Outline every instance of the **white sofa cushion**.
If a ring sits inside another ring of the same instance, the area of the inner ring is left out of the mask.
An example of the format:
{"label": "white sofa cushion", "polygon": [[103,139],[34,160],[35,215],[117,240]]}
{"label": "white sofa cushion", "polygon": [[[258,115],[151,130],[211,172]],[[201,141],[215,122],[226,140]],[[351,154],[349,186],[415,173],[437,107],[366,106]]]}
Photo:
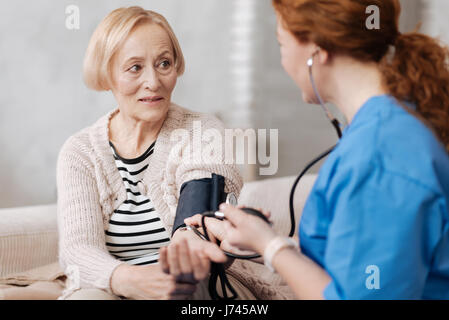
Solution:
{"label": "white sofa cushion", "polygon": [[[251,207],[259,207],[265,210],[271,211],[271,219],[275,230],[279,233],[287,236],[291,227],[289,207],[289,203],[290,191],[296,177],[292,176],[287,177],[273,178],[245,183],[241,192],[239,199],[239,205],[243,205]],[[294,200],[295,222],[295,235],[298,231],[297,228],[305,202],[316,179],[316,175],[311,174],[303,176],[296,189]]]}
{"label": "white sofa cushion", "polygon": [[12,273],[21,272],[57,261],[58,241],[56,209],[56,204],[46,205],[0,209],[0,278]]}

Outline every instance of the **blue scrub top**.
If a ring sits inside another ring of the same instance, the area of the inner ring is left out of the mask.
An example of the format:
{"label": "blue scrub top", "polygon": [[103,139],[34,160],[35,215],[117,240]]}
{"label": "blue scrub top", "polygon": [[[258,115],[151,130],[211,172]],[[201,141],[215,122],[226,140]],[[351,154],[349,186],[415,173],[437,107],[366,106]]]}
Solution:
{"label": "blue scrub top", "polygon": [[305,205],[299,227],[300,245],[302,252],[324,268],[332,279],[322,294],[327,299],[449,299],[449,157],[443,146],[426,126],[397,103],[393,97],[385,95],[371,98],[359,110],[349,126],[345,128],[342,138],[321,168],[317,179]]}

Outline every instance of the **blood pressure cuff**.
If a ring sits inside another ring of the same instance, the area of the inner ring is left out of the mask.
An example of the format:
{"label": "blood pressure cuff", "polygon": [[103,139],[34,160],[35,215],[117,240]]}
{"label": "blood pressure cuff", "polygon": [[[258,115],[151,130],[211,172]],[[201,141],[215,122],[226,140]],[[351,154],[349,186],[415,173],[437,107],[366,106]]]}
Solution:
{"label": "blood pressure cuff", "polygon": [[211,178],[206,178],[195,180],[191,180],[186,182],[181,186],[180,195],[177,208],[172,234],[179,228],[185,226],[184,221],[187,218],[199,213],[202,213],[206,211],[216,211],[221,203],[226,201],[227,194],[224,192],[225,182],[224,177],[213,173]]}

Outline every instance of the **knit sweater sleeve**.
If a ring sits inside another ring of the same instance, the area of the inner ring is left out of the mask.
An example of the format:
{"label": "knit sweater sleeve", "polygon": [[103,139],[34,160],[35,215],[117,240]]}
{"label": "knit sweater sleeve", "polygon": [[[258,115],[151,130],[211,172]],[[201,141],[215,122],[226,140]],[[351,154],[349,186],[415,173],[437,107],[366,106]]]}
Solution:
{"label": "knit sweater sleeve", "polygon": [[225,179],[225,191],[234,193],[238,197],[243,184],[240,172],[234,163],[228,163],[225,158],[225,143],[224,126],[222,122],[215,117],[210,115],[203,115],[200,117],[201,125],[201,140],[194,137],[199,137],[199,133],[194,131],[197,129],[193,126],[191,134],[193,141],[188,152],[189,156],[183,156],[176,170],[176,183],[178,190],[178,194],[183,183],[192,180],[206,178],[210,178],[212,173],[222,175]]}
{"label": "knit sweater sleeve", "polygon": [[59,242],[59,261],[64,270],[73,289],[82,288],[100,288],[111,293],[110,280],[112,273],[117,266],[123,263],[110,255],[106,248],[102,217],[102,209],[100,203],[98,190],[95,178],[95,172],[89,158],[72,136],[64,145],[59,154],[57,164],[57,184],[58,196],[57,207]]}

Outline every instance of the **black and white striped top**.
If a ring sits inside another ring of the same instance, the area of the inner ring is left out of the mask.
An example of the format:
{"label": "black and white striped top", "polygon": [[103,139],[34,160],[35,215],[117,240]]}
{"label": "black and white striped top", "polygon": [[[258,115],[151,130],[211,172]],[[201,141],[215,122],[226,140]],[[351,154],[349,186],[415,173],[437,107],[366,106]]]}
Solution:
{"label": "black and white striped top", "polygon": [[154,207],[150,199],[145,195],[141,194],[137,186],[139,181],[141,181],[144,172],[148,167],[149,158],[153,152],[155,142],[140,156],[134,159],[126,159],[119,156],[111,142],[110,144],[116,164],[121,176],[127,192],[127,199],[115,210],[110,219],[108,230],[106,230],[106,244],[107,248],[112,255],[118,259],[133,265],[144,265],[158,262],[159,256],[159,248],[168,245],[170,240],[169,234]]}

